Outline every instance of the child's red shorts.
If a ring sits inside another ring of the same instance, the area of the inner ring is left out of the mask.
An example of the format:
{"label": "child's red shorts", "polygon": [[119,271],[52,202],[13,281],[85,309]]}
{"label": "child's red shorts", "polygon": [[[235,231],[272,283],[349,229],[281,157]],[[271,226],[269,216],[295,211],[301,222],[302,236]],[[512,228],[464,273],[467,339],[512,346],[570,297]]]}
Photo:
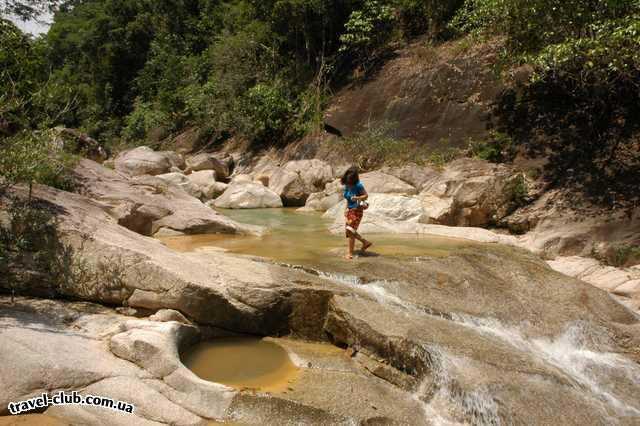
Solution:
{"label": "child's red shorts", "polygon": [[356,232],[362,219],[364,211],[360,208],[355,208],[353,209],[348,209],[345,216],[346,220],[345,221],[345,234],[348,239],[349,236],[349,232]]}

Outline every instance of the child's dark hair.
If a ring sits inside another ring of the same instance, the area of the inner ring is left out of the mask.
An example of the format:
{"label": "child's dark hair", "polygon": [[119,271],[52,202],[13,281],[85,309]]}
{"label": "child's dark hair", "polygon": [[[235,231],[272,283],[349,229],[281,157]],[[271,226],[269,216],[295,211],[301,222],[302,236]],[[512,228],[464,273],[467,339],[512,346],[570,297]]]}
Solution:
{"label": "child's dark hair", "polygon": [[344,185],[355,185],[359,182],[359,178],[358,169],[356,166],[350,166],[345,172],[341,179],[341,183]]}

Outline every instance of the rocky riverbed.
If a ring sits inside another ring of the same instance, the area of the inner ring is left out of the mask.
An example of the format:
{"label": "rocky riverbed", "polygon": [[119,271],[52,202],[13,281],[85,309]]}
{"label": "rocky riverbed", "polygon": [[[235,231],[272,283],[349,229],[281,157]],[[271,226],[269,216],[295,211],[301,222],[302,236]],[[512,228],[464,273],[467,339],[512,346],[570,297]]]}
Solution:
{"label": "rocky riverbed", "polygon": [[[640,316],[631,309],[637,297],[634,270],[607,287],[628,305],[619,304],[608,291],[553,270],[558,269],[597,284],[596,264],[583,265],[586,248],[603,242],[591,226],[573,227],[570,245],[565,237],[547,238],[559,230],[544,221],[522,237],[479,228],[523,213],[505,204],[504,190],[515,176],[503,168],[465,160],[441,170],[412,167],[366,173],[362,177],[373,199],[362,228],[367,232],[430,234],[462,238],[469,242],[437,253],[386,253],[345,262],[329,249],[322,261],[312,258],[300,262],[210,249],[178,252],[152,237],[174,238],[211,233],[241,235],[259,244],[266,227],[231,219],[205,205],[224,202],[224,207],[274,207],[272,192],[283,205],[324,213],[329,229],[340,230],[335,180],[341,169],[314,159],[278,165],[267,157],[251,164],[239,157],[204,154],[183,159],[173,152],[157,152],[146,148],[120,155],[109,168],[85,159],[76,170],[79,194],[36,186],[33,195],[56,214],[60,238],[91,271],[117,273],[117,281],[94,273],[93,280],[51,289],[59,300],[37,299],[31,288],[19,288],[17,300],[0,299],[1,373],[0,409],[7,415],[6,404],[48,391],[77,390],[135,403],[134,416],[83,406],[55,406],[44,413],[69,424],[205,424],[214,420],[248,424],[553,424],[561,417],[566,424],[637,424],[640,420]],[[183,365],[180,355],[196,342],[229,335],[271,336],[288,354],[301,373],[287,388],[274,391],[235,388],[201,379]],[[624,230],[633,239],[637,217],[607,227]],[[546,259],[555,253],[574,257]]]}

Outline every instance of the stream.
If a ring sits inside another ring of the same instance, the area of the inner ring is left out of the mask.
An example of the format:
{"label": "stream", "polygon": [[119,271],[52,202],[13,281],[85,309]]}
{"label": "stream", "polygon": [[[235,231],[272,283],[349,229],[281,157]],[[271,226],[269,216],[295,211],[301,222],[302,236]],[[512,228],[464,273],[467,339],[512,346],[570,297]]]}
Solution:
{"label": "stream", "polygon": [[[528,411],[533,400],[561,406],[569,404],[575,421],[592,413],[608,424],[636,424],[640,419],[640,369],[637,363],[619,354],[610,332],[598,324],[597,317],[586,318],[574,304],[584,305],[585,291],[559,287],[562,277],[543,269],[526,254],[509,247],[427,235],[374,234],[367,237],[375,243],[370,252],[352,261],[344,260],[345,238],[328,233],[326,220],[316,213],[300,213],[292,209],[261,209],[257,210],[226,210],[222,213],[237,221],[268,227],[270,231],[263,236],[195,235],[162,238],[164,244],[177,251],[225,250],[234,254],[263,257],[279,263],[302,266],[349,293],[337,297],[335,310],[345,309],[373,328],[351,329],[363,347],[372,333],[407,333],[401,350],[389,349],[389,362],[401,371],[411,371],[406,362],[419,364],[429,372],[408,396],[421,405],[426,424],[501,424],[521,415],[507,411],[503,404]],[[277,393],[294,385],[301,373],[275,339],[217,339],[197,345],[183,360],[199,377],[238,388]],[[554,309],[563,299],[566,303],[565,313]],[[369,349],[373,352],[379,349],[374,338]],[[537,410],[534,415],[545,416],[544,412]]]}
{"label": "stream", "polygon": [[[343,256],[346,251],[346,239],[342,236],[332,234],[326,229],[331,220],[323,219],[321,213],[311,212],[296,212],[296,208],[268,209],[222,209],[218,211],[238,222],[264,226],[270,230],[265,236],[256,236],[217,234],[190,235],[160,238],[166,245],[175,250],[182,251],[190,251],[214,247],[234,253],[268,258],[276,261],[306,265],[328,265],[344,262]],[[443,257],[457,249],[480,245],[477,243],[467,240],[428,235],[375,234],[367,236],[374,244],[365,256],[378,256],[411,257],[422,256]]]}

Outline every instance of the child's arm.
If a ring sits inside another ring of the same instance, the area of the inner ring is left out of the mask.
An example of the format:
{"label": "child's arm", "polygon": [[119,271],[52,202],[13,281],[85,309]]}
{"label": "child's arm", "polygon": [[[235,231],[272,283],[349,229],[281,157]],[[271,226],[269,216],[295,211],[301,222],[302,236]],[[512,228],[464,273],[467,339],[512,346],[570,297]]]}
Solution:
{"label": "child's arm", "polygon": [[363,201],[367,199],[368,199],[368,194],[364,188],[362,188],[361,193],[361,194],[357,196],[353,196],[352,199],[356,201]]}

